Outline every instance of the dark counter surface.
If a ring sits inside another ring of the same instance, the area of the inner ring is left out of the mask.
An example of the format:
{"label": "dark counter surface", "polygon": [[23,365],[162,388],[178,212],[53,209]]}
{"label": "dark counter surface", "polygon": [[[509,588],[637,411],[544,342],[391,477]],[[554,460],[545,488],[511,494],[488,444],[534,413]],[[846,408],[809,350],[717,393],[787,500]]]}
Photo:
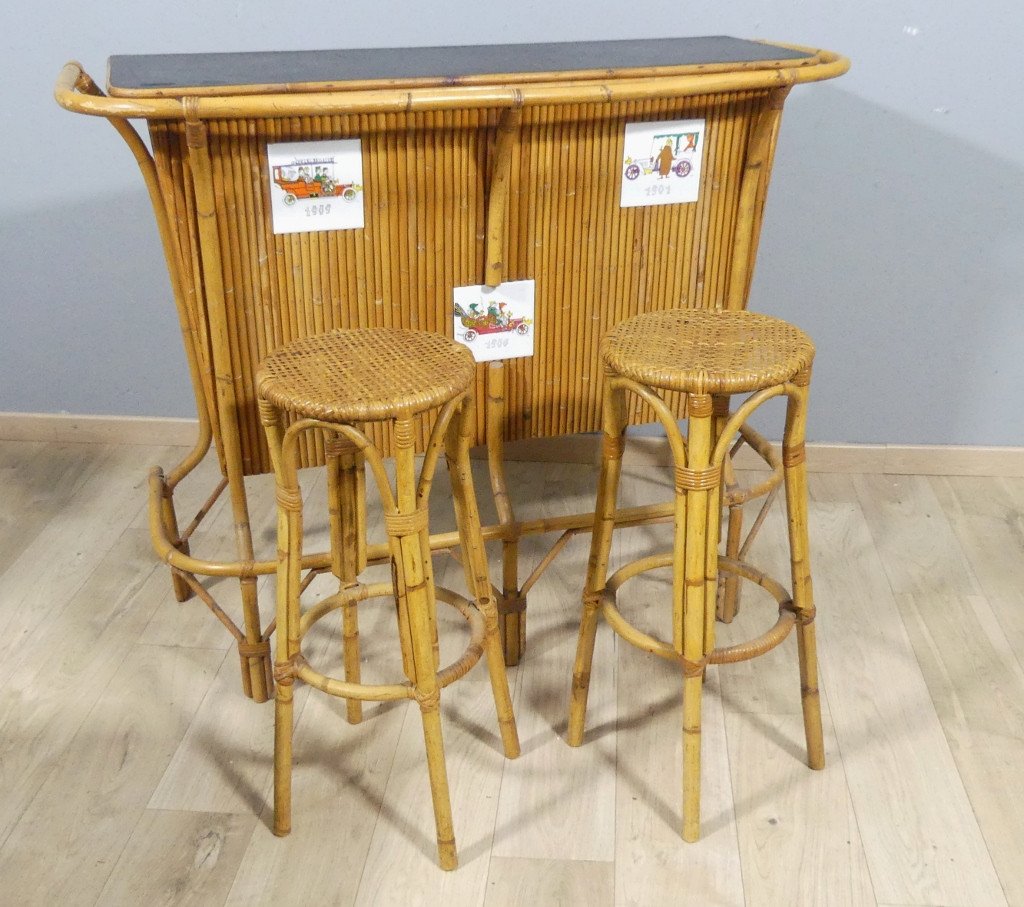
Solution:
{"label": "dark counter surface", "polygon": [[350,82],[361,87],[393,87],[482,81],[487,75],[518,76],[528,82],[550,73],[567,80],[632,74],[692,67],[715,69],[755,65],[794,65],[814,58],[804,51],[724,36],[565,43],[517,44],[406,48],[111,56],[109,61],[108,84],[111,94],[138,96],[173,95],[220,88],[227,93],[247,93],[264,88],[269,91],[310,90],[323,85],[340,86]]}

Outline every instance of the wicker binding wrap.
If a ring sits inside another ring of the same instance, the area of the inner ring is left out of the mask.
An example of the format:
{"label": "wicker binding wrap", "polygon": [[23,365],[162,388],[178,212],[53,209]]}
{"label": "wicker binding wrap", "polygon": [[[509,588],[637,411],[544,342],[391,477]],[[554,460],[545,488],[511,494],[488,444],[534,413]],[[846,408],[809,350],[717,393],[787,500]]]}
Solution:
{"label": "wicker binding wrap", "polygon": [[434,333],[385,328],[377,329],[338,330],[297,340],[266,357],[256,377],[260,396],[279,407],[309,418],[335,422],[376,421],[393,418],[400,410],[415,414],[440,406],[465,391],[475,379],[475,363],[469,349]]}
{"label": "wicker binding wrap", "polygon": [[605,337],[601,348],[604,362],[616,373],[648,386],[693,394],[727,394],[746,393],[785,382],[811,366],[815,351],[813,343],[803,331],[779,319],[751,312],[675,309],[636,316],[620,324]]}

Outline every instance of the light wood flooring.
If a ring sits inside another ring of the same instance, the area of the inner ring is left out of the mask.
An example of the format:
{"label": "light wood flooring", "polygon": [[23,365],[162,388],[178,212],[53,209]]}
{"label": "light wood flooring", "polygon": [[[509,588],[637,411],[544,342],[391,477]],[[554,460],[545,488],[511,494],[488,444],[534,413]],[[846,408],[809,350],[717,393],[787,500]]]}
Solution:
{"label": "light wood flooring", "polygon": [[[0,443],[0,903],[23,905],[413,905],[685,904],[702,905],[1024,905],[1024,480],[824,474],[811,476],[811,519],[827,756],[826,770],[812,773],[804,763],[794,640],[756,662],[710,669],[704,706],[703,839],[689,846],[680,839],[680,677],[672,667],[599,630],[585,746],[571,750],[564,742],[568,687],[588,536],[575,538],[530,595],[527,656],[510,674],[524,751],[519,761],[503,760],[484,666],[446,691],[442,713],[461,868],[450,874],[436,868],[429,795],[418,714],[410,704],[370,705],[359,727],[344,722],[344,703],[305,688],[298,691],[293,834],[281,840],[269,833],[273,709],[242,697],[237,656],[225,631],[197,600],[179,606],[148,544],[145,507],[146,468],[176,462],[180,448]],[[579,465],[512,463],[512,487],[522,517],[591,508],[595,474]],[[397,679],[400,665],[390,607],[367,603],[361,612],[365,679]],[[667,578],[656,573],[625,587],[623,611],[646,628],[666,633]],[[723,643],[754,635],[773,621],[773,608],[760,590],[747,588],[737,623],[718,629]],[[784,577],[783,517],[776,510],[753,549],[751,561]],[[251,480],[252,515],[263,552],[273,551],[273,492],[264,478]],[[669,492],[665,474],[638,468],[623,475],[624,503],[661,499]],[[613,557],[619,560],[668,545],[665,526],[617,532]],[[230,513],[220,504],[192,548],[227,557],[231,552]],[[305,475],[310,544],[323,544],[325,518],[322,475]],[[339,665],[337,626],[325,621],[309,641],[311,661]],[[193,511],[215,478],[210,461],[182,489],[183,510]],[[465,623],[446,615],[441,621],[443,655],[460,650]],[[444,480],[434,492],[435,527],[450,526]],[[212,587],[230,613],[237,614],[238,589],[225,580]],[[523,543],[524,576],[543,554],[546,539]],[[438,580],[462,588],[456,563],[439,557]],[[261,585],[264,612],[271,612],[272,579]],[[310,600],[331,591],[325,577],[311,587]]]}

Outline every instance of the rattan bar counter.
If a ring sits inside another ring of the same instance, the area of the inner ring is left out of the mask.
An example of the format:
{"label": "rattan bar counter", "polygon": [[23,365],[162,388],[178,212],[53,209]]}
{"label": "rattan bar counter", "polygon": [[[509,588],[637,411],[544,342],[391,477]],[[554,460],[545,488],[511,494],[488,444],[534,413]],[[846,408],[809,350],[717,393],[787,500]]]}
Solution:
{"label": "rattan bar counter", "polygon": [[[250,530],[244,476],[271,472],[253,380],[260,361],[289,340],[336,327],[377,326],[427,329],[453,335],[452,288],[535,280],[534,355],[479,366],[477,443],[485,443],[499,522],[483,532],[503,545],[502,614],[507,659],[514,664],[524,648],[525,594],[568,539],[591,526],[592,514],[518,522],[503,467],[503,442],[599,430],[598,338],[615,324],[642,311],[683,306],[743,308],[746,304],[783,103],[793,85],[836,77],[849,68],[846,59],[828,51],[713,37],[580,43],[406,49],[111,57],[106,95],[77,63],[69,63],[59,75],[55,97],[67,110],[107,118],[130,146],[149,190],[169,270],[201,425],[195,449],[167,474],[154,468],[150,480],[151,530],[157,551],[170,565],[179,599],[198,594],[238,640],[244,689],[260,702],[270,693],[268,629],[260,626],[255,579],[277,567],[273,558],[257,559]],[[283,234],[272,232],[267,144],[360,138],[365,221],[358,229]],[[646,207],[619,207],[626,124],[698,118],[704,122],[704,152],[697,202]],[[172,494],[213,445],[224,477],[214,494],[230,493],[238,546],[236,561],[214,561],[189,552],[189,538],[200,520],[181,529]],[[526,534],[560,532],[551,553],[525,582],[518,577],[518,540]],[[199,581],[203,576],[235,576],[242,584],[243,615],[236,624]],[[619,513],[623,524],[666,518],[657,507]],[[302,451],[302,466],[323,463],[323,442],[318,437]],[[308,570],[327,570],[328,553],[305,555]],[[146,120],[152,152],[128,122]],[[775,464],[764,440],[750,431],[747,441]],[[653,421],[652,414],[640,405],[628,414],[633,423]],[[431,538],[436,549],[456,544],[449,533]],[[386,545],[369,548],[369,559],[386,559]],[[374,439],[388,451],[389,437]]]}

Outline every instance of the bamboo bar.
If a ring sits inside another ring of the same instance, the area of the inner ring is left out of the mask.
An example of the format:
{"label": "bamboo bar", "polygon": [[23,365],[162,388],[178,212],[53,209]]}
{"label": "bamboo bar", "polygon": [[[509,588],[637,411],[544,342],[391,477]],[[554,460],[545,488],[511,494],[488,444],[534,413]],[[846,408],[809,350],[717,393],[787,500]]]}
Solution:
{"label": "bamboo bar", "polygon": [[[194,589],[185,576],[239,576],[243,585],[242,627],[247,652],[266,645],[256,605],[255,578],[272,571],[272,561],[255,559],[243,477],[272,471],[252,380],[263,358],[285,343],[331,327],[377,326],[418,327],[451,335],[453,287],[531,278],[536,282],[535,355],[476,370],[478,407],[470,443],[490,445],[489,466],[500,522],[481,534],[503,545],[501,621],[509,663],[523,654],[525,602],[518,578],[518,540],[527,533],[587,529],[591,514],[573,514],[559,520],[517,522],[501,456],[504,441],[599,430],[603,379],[598,350],[600,337],[630,315],[675,307],[745,307],[783,103],[792,86],[841,76],[849,62],[829,51],[717,38],[579,44],[558,55],[557,45],[447,49],[443,71],[412,71],[418,50],[330,53],[232,56],[252,78],[237,84],[197,76],[223,56],[112,58],[107,97],[76,62],[65,65],[55,84],[56,101],[71,112],[108,118],[129,145],[150,192],[179,315],[200,422],[197,446],[164,478],[150,479],[159,518],[151,527],[157,552],[174,567],[175,593],[183,599]],[[362,140],[364,228],[340,233],[273,234],[266,144],[350,138]],[[620,207],[624,129],[628,122],[704,118],[706,135],[699,199],[691,204],[634,209]],[[215,562],[193,556],[174,507],[173,491],[213,443],[228,486],[238,547],[237,561]],[[267,657],[252,655],[243,684],[256,699],[268,698]],[[315,430],[296,444],[297,467],[324,464],[324,438]],[[392,428],[384,423],[368,426],[373,441],[387,456],[395,452]],[[656,418],[648,402],[631,395],[626,418],[631,424]],[[490,73],[472,61],[508,60],[511,53],[522,71]],[[685,414],[684,395],[669,391],[665,402],[677,419]],[[329,558],[314,551],[302,557],[304,567],[329,568]],[[126,120],[146,120],[152,154]],[[450,533],[430,538],[431,550],[457,545]],[[664,509],[651,508],[630,520],[664,520]],[[165,79],[156,71],[170,60],[179,76]],[[366,549],[370,562],[388,556],[380,545]],[[285,70],[297,60],[323,74]],[[415,450],[422,451],[428,436],[417,428]]]}

